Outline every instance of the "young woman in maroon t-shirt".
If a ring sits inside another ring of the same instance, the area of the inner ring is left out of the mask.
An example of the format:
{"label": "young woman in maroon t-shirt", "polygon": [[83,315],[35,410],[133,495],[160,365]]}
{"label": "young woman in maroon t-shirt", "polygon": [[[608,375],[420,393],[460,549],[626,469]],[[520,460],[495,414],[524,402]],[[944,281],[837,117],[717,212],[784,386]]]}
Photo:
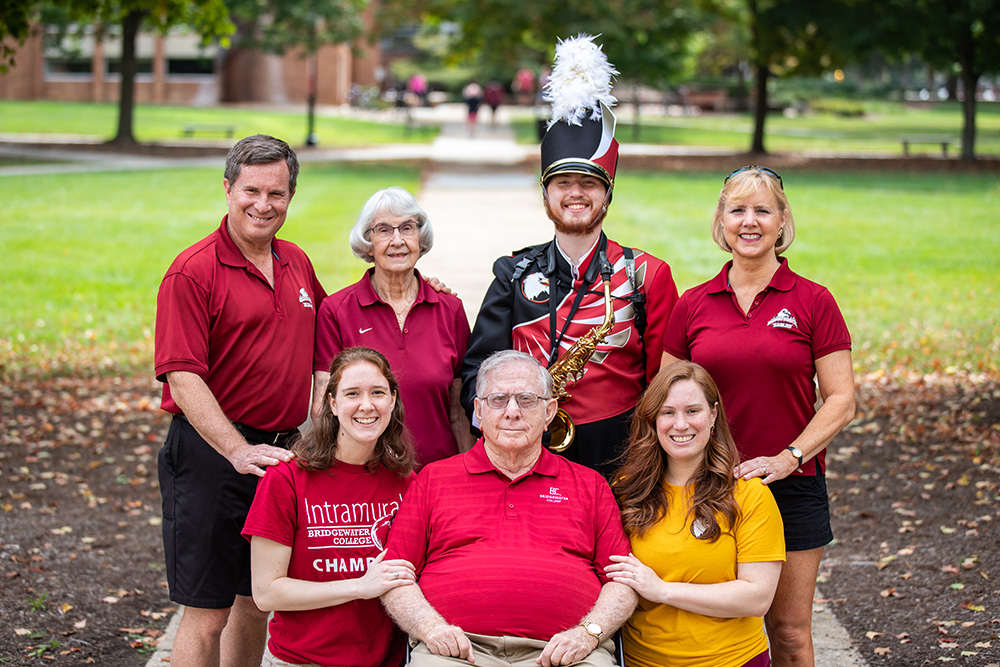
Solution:
{"label": "young woman in maroon t-shirt", "polygon": [[404,661],[405,638],[383,611],[378,597],[387,590],[415,583],[414,566],[403,559],[385,560],[383,551],[389,528],[409,484],[413,461],[412,447],[404,427],[398,385],[384,356],[370,348],[352,347],[333,358],[320,416],[313,431],[292,445],[295,460],[269,468],[259,485],[243,533],[251,542],[252,595],[260,610],[276,612],[268,628],[270,636],[262,665],[268,667],[308,664],[371,667],[398,667]]}

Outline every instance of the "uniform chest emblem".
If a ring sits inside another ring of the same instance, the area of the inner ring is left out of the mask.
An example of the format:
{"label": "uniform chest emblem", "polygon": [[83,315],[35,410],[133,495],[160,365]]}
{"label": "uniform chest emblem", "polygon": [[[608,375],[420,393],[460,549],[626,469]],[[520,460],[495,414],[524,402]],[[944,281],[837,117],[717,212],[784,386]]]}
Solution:
{"label": "uniform chest emblem", "polygon": [[298,297],[300,304],[307,308],[314,308],[311,298],[304,287],[300,289]]}
{"label": "uniform chest emblem", "polygon": [[794,329],[798,328],[797,321],[788,309],[783,308],[779,313],[769,320],[767,324],[772,327],[777,328]]}
{"label": "uniform chest emblem", "polygon": [[530,301],[537,303],[546,303],[549,299],[549,280],[542,272],[535,272],[526,276],[521,283],[521,288],[523,296]]}

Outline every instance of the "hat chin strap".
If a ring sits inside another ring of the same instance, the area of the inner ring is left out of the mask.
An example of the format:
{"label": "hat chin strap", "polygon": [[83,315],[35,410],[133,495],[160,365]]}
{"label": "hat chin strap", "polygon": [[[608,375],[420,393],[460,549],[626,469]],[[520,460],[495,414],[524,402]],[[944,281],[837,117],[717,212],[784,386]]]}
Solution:
{"label": "hat chin strap", "polygon": [[[613,188],[613,184],[606,189],[606,194],[602,206],[588,225],[588,231],[603,223],[605,217],[612,198]],[[551,207],[549,201],[546,185],[542,184],[543,200],[547,216],[555,223],[556,221],[553,216]]]}

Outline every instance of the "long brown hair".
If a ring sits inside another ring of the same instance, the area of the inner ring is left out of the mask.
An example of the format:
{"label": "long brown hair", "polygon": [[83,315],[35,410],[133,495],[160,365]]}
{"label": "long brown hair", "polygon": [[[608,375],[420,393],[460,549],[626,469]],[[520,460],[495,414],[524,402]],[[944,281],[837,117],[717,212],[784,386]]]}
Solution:
{"label": "long brown hair", "polygon": [[705,449],[703,462],[693,480],[694,491],[688,511],[705,531],[696,537],[714,542],[722,533],[718,518],[722,517],[730,529],[738,519],[740,511],[733,492],[735,485],[733,470],[738,460],[738,453],[731,434],[717,387],[708,372],[698,364],[686,361],[678,361],[660,370],[642,396],[632,419],[629,443],[621,468],[617,471],[612,487],[622,509],[622,522],[629,535],[641,536],[666,515],[668,500],[664,485],[668,464],[667,456],[658,439],[656,421],[661,408],[672,386],[681,380],[692,380],[702,389],[709,406],[718,406],[715,424]]}
{"label": "long brown hair", "polygon": [[366,464],[372,470],[380,463],[404,476],[410,473],[414,466],[414,453],[409,433],[404,424],[404,410],[399,394],[399,387],[386,358],[376,350],[360,346],[345,349],[334,358],[330,367],[330,378],[324,392],[320,418],[312,430],[292,445],[291,451],[296,455],[299,467],[312,471],[327,469],[334,464],[337,448],[337,437],[340,425],[338,417],[334,415],[329,400],[335,393],[345,370],[356,363],[367,363],[376,367],[386,380],[395,401],[389,424],[376,443],[373,459]]}

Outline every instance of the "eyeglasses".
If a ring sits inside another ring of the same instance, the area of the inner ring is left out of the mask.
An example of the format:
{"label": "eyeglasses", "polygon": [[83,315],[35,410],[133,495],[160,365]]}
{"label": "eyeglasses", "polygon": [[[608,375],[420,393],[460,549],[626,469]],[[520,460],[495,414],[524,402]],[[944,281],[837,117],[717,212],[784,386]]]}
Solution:
{"label": "eyeglasses", "polygon": [[728,183],[729,180],[736,175],[749,170],[756,170],[771,176],[777,180],[782,190],[783,190],[783,184],[782,177],[777,172],[770,168],[764,166],[752,165],[747,165],[733,171],[726,176],[724,183]]}
{"label": "eyeglasses", "polygon": [[410,237],[418,233],[420,226],[417,222],[410,220],[403,223],[397,226],[393,226],[386,223],[378,223],[369,229],[368,233],[375,238],[380,239],[388,239],[392,237],[397,230],[402,237]]}
{"label": "eyeglasses", "polygon": [[530,392],[515,393],[517,394],[499,393],[493,393],[489,394],[482,399],[489,408],[499,410],[506,409],[512,397],[520,408],[527,410],[535,408],[538,404],[540,400],[548,400],[547,398]]}

